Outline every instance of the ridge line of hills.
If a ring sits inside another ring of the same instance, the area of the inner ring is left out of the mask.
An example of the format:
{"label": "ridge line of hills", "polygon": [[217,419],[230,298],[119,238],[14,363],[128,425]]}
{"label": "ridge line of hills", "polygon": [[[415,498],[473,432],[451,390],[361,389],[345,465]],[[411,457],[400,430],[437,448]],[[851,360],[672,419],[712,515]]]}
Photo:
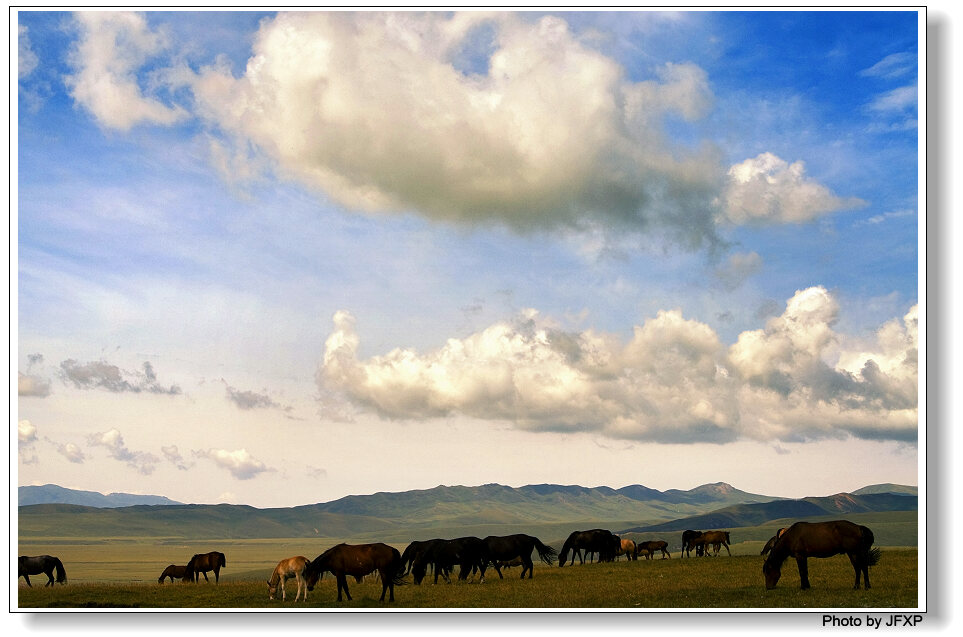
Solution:
{"label": "ridge line of hills", "polygon": [[[687,490],[658,491],[637,484],[620,489],[542,484],[515,488],[492,483],[475,487],[439,486],[431,489],[344,497],[330,502],[284,508],[257,508],[246,505],[177,503],[161,496],[132,496],[149,499],[143,503],[108,506],[55,502],[22,503],[17,511],[19,537],[61,537],[68,528],[77,537],[126,537],[217,538],[341,537],[361,541],[369,538],[401,540],[422,536],[487,535],[526,532],[558,533],[561,538],[575,528],[607,527],[620,533],[666,532],[690,528],[729,528],[761,526],[773,520],[918,511],[917,487],[887,484],[870,486],[848,493],[792,499],[746,493],[726,483],[713,483]],[[38,497],[40,487],[20,487],[25,501]],[[108,502],[129,501],[128,494],[99,495]],[[80,492],[86,501],[101,501],[89,492]],[[56,487],[53,491],[65,498],[71,490]]]}

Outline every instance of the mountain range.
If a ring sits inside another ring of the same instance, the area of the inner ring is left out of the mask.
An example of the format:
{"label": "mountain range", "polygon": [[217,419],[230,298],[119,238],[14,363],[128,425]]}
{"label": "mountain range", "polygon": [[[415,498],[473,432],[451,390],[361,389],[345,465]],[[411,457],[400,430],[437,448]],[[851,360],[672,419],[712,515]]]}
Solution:
{"label": "mountain range", "polygon": [[[673,531],[689,528],[729,528],[758,526],[780,520],[876,513],[917,511],[917,488],[899,485],[871,485],[852,493],[792,499],[748,493],[721,482],[684,490],[659,491],[639,485],[620,488],[543,484],[515,488],[497,484],[470,487],[441,485],[430,489],[366,495],[351,495],[329,502],[285,508],[257,508],[244,505],[179,504],[161,496],[103,495],[46,485],[42,487],[20,487],[19,537],[47,537],[63,535],[65,529],[80,537],[159,536],[177,538],[234,538],[329,537],[399,541],[425,536],[485,535],[529,532],[535,528],[551,537],[563,537],[574,528],[606,527],[625,534]],[[70,501],[29,503],[43,497]],[[132,498],[146,499],[130,505]]]}

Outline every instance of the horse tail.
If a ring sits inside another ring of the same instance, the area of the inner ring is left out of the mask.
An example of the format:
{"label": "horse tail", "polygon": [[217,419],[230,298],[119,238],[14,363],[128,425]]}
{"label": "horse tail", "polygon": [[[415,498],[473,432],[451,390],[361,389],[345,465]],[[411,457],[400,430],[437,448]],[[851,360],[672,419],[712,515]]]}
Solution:
{"label": "horse tail", "polygon": [[221,568],[222,567],[226,568],[226,558],[224,554],[222,553],[218,553],[218,557]]}
{"label": "horse tail", "polygon": [[55,563],[56,575],[56,580],[58,583],[67,584],[67,579],[65,569],[61,560],[56,557],[52,557]]}
{"label": "horse tail", "polygon": [[553,559],[557,557],[558,553],[553,547],[544,544],[537,538],[533,537],[535,547],[540,559],[545,563],[550,565],[553,563]]}
{"label": "horse tail", "polygon": [[405,578],[406,574],[405,562],[402,558],[400,553],[396,548],[392,547],[392,553],[393,557],[390,569],[391,569],[389,581],[395,586],[402,586],[406,584]]}

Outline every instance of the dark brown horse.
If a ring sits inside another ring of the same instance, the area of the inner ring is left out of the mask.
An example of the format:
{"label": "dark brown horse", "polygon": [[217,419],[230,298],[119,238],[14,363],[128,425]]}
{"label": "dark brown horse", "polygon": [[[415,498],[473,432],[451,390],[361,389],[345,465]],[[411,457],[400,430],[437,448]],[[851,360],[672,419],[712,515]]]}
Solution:
{"label": "dark brown horse", "polygon": [[24,577],[28,587],[32,587],[30,582],[29,575],[37,575],[42,573],[47,575],[48,581],[44,586],[54,586],[55,581],[54,576],[54,571],[56,571],[56,583],[67,584],[67,579],[64,567],[60,559],[56,557],[48,555],[43,555],[39,556],[18,556],[18,577]]}
{"label": "dark brown horse", "polygon": [[655,551],[660,551],[663,559],[671,556],[667,549],[667,542],[660,540],[654,540],[637,543],[639,554],[644,554],[645,558],[648,559],[652,557]]}
{"label": "dark brown horse", "polygon": [[389,592],[389,601],[394,601],[394,586],[404,585],[404,567],[399,550],[382,543],[351,545],[341,543],[325,551],[308,565],[304,572],[309,592],[320,581],[325,571],[331,572],[336,578],[338,594],[337,601],[342,601],[342,590],[349,600],[352,599],[347,586],[346,576],[351,575],[357,579],[374,571],[378,571],[383,587],[382,593],[379,601],[384,601],[385,593]]}
{"label": "dark brown horse", "polygon": [[187,571],[186,574],[188,578],[194,582],[199,582],[199,574],[203,574],[205,581],[210,582],[206,573],[213,570],[215,577],[215,583],[219,583],[219,569],[226,567],[225,554],[215,551],[204,554],[195,554],[188,563],[186,567]]}
{"label": "dark brown horse", "polygon": [[861,573],[866,589],[870,588],[868,567],[878,563],[880,555],[879,548],[873,549],[874,535],[869,528],[844,520],[817,523],[799,522],[795,523],[777,540],[763,566],[767,590],[775,588],[780,576],[782,563],[789,557],[795,557],[799,571],[802,589],[810,588],[807,558],[812,557],[823,558],[845,553],[850,560],[855,572],[854,589],[859,589]]}
{"label": "dark brown horse", "polygon": [[158,584],[163,584],[165,580],[168,576],[173,584],[175,578],[185,581],[191,581],[191,579],[187,572],[187,565],[179,566],[171,564],[165,568],[158,580]]}

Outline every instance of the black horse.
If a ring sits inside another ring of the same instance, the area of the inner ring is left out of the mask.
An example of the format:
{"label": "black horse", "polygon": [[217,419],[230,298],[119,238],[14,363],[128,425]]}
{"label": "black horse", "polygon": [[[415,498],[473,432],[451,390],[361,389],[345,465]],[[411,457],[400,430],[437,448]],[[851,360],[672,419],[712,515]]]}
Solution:
{"label": "black horse", "polygon": [[54,575],[54,571],[56,571],[56,583],[67,584],[67,579],[65,569],[60,559],[56,557],[48,555],[43,555],[39,556],[19,556],[18,561],[18,577],[24,577],[27,585],[32,587],[30,582],[29,575],[37,575],[42,573],[47,575],[48,581],[44,586],[53,586],[55,582]]}
{"label": "black horse", "polygon": [[402,562],[404,566],[406,575],[411,572],[412,567],[416,559],[423,554],[434,543],[445,541],[440,538],[423,541],[412,541],[401,554]]}
{"label": "black horse", "polygon": [[434,570],[434,580],[436,584],[440,575],[450,584],[450,573],[456,565],[460,566],[458,580],[467,580],[469,575],[480,571],[482,582],[489,559],[484,542],[473,535],[449,540],[440,540],[431,542],[420,555],[415,558],[411,570],[415,584],[420,584],[426,574],[428,565],[432,566]]}
{"label": "black horse", "polygon": [[225,554],[215,551],[204,554],[195,554],[187,564],[185,578],[189,579],[194,582],[199,582],[199,574],[203,574],[205,581],[210,582],[206,573],[213,570],[215,577],[215,583],[219,583],[219,572],[220,568],[226,567]]}
{"label": "black horse", "polygon": [[569,551],[573,551],[571,563],[573,563],[577,553],[581,562],[585,564],[580,551],[588,553],[599,553],[599,562],[608,561],[614,561],[616,553],[620,547],[620,541],[618,537],[607,530],[601,529],[595,529],[586,531],[575,531],[567,538],[559,554],[559,566],[564,567]]}
{"label": "black horse", "polygon": [[694,544],[693,541],[703,535],[703,531],[687,530],[682,533],[682,545],[681,552],[687,557],[691,557],[690,552],[692,549],[696,549],[697,556],[701,556],[704,553],[705,543],[697,544],[699,543]]}
{"label": "black horse", "polygon": [[500,568],[499,561],[509,561],[515,558],[521,558],[523,568],[521,574],[523,580],[527,571],[530,580],[533,574],[533,561],[531,557],[533,551],[537,551],[540,559],[545,563],[551,565],[553,560],[557,555],[555,549],[542,543],[537,537],[521,534],[505,536],[488,536],[483,540],[486,547],[488,559],[492,561],[494,567],[500,578],[503,578]]}
{"label": "black horse", "polygon": [[861,573],[866,589],[870,588],[868,567],[878,563],[880,556],[879,548],[872,548],[875,537],[869,528],[843,520],[816,523],[800,522],[795,523],[778,538],[763,566],[763,570],[767,590],[775,588],[780,576],[782,563],[789,557],[796,558],[802,589],[810,588],[807,558],[812,557],[823,558],[845,553],[850,560],[855,572],[854,589],[859,589]]}

